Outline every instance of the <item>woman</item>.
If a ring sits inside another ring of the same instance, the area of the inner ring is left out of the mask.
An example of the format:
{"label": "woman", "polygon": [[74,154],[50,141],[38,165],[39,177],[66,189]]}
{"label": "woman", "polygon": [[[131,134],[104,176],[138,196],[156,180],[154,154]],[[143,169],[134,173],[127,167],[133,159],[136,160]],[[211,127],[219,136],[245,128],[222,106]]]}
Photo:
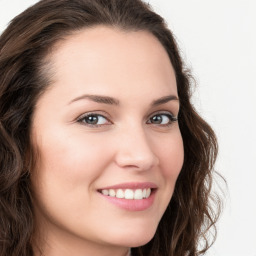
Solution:
{"label": "woman", "polygon": [[220,210],[210,205],[213,168],[217,152],[217,142],[212,129],[196,112],[190,102],[190,76],[183,66],[174,38],[161,17],[152,11],[149,6],[139,0],[42,0],[15,18],[0,38],[0,116],[1,156],[0,197],[1,212],[0,251],[2,256],[77,255],[111,255],[194,256],[206,252],[211,243],[207,240],[207,232],[216,222]]}

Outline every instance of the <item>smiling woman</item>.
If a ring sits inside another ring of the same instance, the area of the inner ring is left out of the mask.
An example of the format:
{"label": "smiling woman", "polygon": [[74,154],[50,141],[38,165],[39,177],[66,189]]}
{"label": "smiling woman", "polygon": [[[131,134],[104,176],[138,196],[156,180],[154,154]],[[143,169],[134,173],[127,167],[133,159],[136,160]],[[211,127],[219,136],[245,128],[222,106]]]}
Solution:
{"label": "smiling woman", "polygon": [[[0,251],[2,256],[16,256],[99,255],[124,256],[128,254],[148,256],[195,256],[205,252],[209,246],[206,236],[209,227],[215,224],[219,211],[210,204],[213,167],[217,152],[217,144],[213,130],[198,116],[190,102],[190,75],[185,71],[172,35],[165,25],[163,19],[151,10],[149,6],[138,0],[45,0],[39,2],[15,18],[0,38],[0,151],[0,215]],[[200,252],[199,241],[204,242]]]}

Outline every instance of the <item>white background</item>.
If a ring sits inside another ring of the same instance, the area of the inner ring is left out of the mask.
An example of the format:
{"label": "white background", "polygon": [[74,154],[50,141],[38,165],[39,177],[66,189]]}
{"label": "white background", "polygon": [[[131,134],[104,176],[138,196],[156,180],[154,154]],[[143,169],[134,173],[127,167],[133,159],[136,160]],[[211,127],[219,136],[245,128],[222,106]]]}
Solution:
{"label": "white background", "polygon": [[[218,239],[206,256],[256,256],[256,169],[255,165],[256,157],[256,73],[256,0],[144,0],[151,4],[158,13],[164,16],[176,36],[186,62],[191,69],[197,81],[197,86],[194,96],[193,101],[200,113],[212,126],[216,132],[219,139],[220,151],[216,169],[226,178],[228,185],[226,196],[225,208],[219,226]],[[32,0],[0,0],[0,32],[2,32],[10,20],[27,7],[38,1]]]}

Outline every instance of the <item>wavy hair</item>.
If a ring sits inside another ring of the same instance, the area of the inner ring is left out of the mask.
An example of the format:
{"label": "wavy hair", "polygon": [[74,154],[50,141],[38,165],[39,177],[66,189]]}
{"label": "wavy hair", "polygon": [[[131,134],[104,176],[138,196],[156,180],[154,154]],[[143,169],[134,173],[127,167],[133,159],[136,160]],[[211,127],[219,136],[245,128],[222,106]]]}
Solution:
{"label": "wavy hair", "polygon": [[[185,67],[180,55],[179,50],[172,33],[168,28],[163,18],[154,12],[149,5],[139,0],[42,0],[13,19],[0,38],[0,186],[0,256],[33,256],[33,237],[35,226],[33,212],[32,195],[29,172],[36,161],[30,139],[31,121],[35,105],[38,99],[50,83],[49,65],[47,61],[47,56],[58,41],[65,39],[68,35],[85,28],[103,25],[115,27],[127,31],[147,31],[153,34],[161,43],[167,52],[175,71],[178,93],[180,101],[179,124],[184,143],[184,163],[176,184],[173,196],[161,220],[153,239],[146,245],[136,248],[132,248],[132,256],[182,256],[186,255],[195,256],[203,254],[209,248],[215,237],[215,225],[220,212],[220,202],[217,197],[212,196],[213,169],[217,154],[217,144],[216,137],[212,129],[197,113],[191,103],[191,97],[192,77]],[[212,239],[209,240],[208,234],[211,227],[213,228]]]}

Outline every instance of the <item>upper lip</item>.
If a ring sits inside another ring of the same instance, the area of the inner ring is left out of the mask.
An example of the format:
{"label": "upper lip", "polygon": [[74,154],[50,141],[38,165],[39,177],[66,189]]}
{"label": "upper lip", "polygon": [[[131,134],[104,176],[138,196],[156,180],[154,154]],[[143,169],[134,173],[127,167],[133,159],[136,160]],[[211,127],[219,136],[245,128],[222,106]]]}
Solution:
{"label": "upper lip", "polygon": [[127,183],[123,183],[114,185],[101,188],[99,190],[117,189],[148,189],[146,188],[156,189],[157,187],[158,186],[154,183],[150,182],[129,182]]}

